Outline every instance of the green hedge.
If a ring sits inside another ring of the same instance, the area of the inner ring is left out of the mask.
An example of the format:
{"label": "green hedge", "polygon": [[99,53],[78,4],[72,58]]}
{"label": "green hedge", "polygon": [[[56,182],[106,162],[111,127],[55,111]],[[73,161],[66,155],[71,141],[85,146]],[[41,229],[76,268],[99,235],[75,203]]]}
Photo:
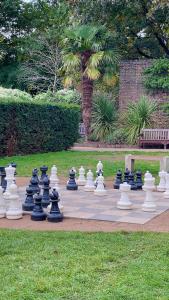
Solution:
{"label": "green hedge", "polygon": [[25,101],[13,101],[10,99],[5,99],[0,101],[0,155],[6,155],[23,154],[41,152],[55,151],[67,149],[77,140],[78,136],[79,112],[79,107],[74,105],[62,104],[36,103]]}

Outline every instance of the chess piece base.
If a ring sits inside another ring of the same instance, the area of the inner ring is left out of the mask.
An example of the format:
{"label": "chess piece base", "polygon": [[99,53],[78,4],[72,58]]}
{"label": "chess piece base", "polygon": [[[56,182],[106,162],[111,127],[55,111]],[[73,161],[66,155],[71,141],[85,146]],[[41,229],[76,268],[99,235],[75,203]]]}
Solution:
{"label": "chess piece base", "polygon": [[3,218],[5,218],[6,214],[6,212],[4,211],[0,211],[0,219]]}
{"label": "chess piece base", "polygon": [[143,211],[148,212],[152,212],[156,211],[156,205],[151,205],[153,206],[149,205],[144,205],[143,203],[142,209]]}
{"label": "chess piece base", "polygon": [[53,212],[52,214],[48,214],[47,216],[47,220],[50,222],[61,222],[63,219],[63,214],[61,213],[56,213],[54,214]]}
{"label": "chess piece base", "polygon": [[89,192],[93,192],[95,190],[95,186],[85,186],[84,189],[84,191]]}
{"label": "chess piece base", "polygon": [[163,187],[157,186],[157,191],[161,192],[165,192],[165,187]]}
{"label": "chess piece base", "polygon": [[78,186],[71,186],[67,185],[66,189],[69,190],[78,190]]}
{"label": "chess piece base", "polygon": [[45,208],[47,208],[50,203],[50,201],[48,200],[43,200],[42,198],[42,202],[40,203],[42,203],[42,207]]}
{"label": "chess piece base", "polygon": [[115,184],[114,184],[113,188],[115,189],[119,189],[120,187],[120,183],[119,185]]}
{"label": "chess piece base", "polygon": [[46,220],[46,216],[47,218],[46,213],[43,212],[39,213],[35,212],[37,213],[32,213],[31,216],[31,220],[36,221],[42,221]]}
{"label": "chess piece base", "polygon": [[104,191],[94,190],[94,195],[101,196],[106,196],[107,195],[107,191],[103,190]]}
{"label": "chess piece base", "polygon": [[117,208],[127,210],[132,209],[132,204],[130,203],[127,204],[122,202],[118,202],[117,204]]}
{"label": "chess piece base", "polygon": [[82,181],[83,180],[78,180],[77,182],[79,186],[85,186],[86,182],[86,180]]}
{"label": "chess piece base", "polygon": [[6,214],[6,218],[9,219],[13,220],[17,219],[21,219],[23,217],[22,212],[17,212],[19,213],[14,212],[16,213],[12,212],[14,213],[10,212],[7,212]]}

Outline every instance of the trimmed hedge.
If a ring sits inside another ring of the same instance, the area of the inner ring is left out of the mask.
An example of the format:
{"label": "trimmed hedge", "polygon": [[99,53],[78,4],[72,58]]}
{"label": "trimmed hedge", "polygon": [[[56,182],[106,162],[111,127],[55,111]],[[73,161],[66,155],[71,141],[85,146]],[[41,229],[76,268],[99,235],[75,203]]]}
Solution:
{"label": "trimmed hedge", "polygon": [[0,155],[2,156],[7,155],[24,154],[40,152],[56,151],[68,149],[78,139],[79,113],[79,107],[74,105],[62,104],[36,103],[29,101],[14,101],[9,98],[0,101]]}

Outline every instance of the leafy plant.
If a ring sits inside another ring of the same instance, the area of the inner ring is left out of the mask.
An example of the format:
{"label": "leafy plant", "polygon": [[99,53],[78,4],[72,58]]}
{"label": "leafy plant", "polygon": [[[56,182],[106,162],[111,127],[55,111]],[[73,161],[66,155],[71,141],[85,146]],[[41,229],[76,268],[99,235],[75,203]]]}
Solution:
{"label": "leafy plant", "polygon": [[41,93],[36,95],[34,98],[35,101],[50,102],[61,103],[76,104],[80,105],[81,99],[80,95],[78,92],[78,91],[71,89],[64,89],[60,90],[56,91],[58,92],[53,93],[50,91],[45,92],[47,93]]}
{"label": "leafy plant", "polygon": [[144,74],[144,84],[146,88],[152,90],[157,89],[169,91],[169,59],[165,58],[167,59],[161,59],[155,60],[152,66],[145,69]]}
{"label": "leafy plant", "polygon": [[12,98],[12,99],[17,101],[18,99],[20,100],[24,100],[29,101],[33,100],[32,96],[28,93],[23,91],[21,91],[17,89],[11,89],[0,87],[0,99],[6,100],[4,99]]}
{"label": "leafy plant", "polygon": [[134,144],[136,143],[142,129],[145,128],[149,127],[153,127],[154,123],[154,116],[158,109],[157,103],[154,101],[149,99],[145,96],[142,96],[137,103],[130,102],[128,106],[127,111],[124,112],[122,116],[123,126],[125,130],[127,138],[128,143],[130,144]]}
{"label": "leafy plant", "polygon": [[117,119],[117,110],[115,102],[108,99],[104,96],[97,98],[94,104],[92,116],[92,123],[91,128],[92,134],[95,138],[97,140],[104,141],[108,140],[107,139],[112,133],[115,128],[115,122]]}

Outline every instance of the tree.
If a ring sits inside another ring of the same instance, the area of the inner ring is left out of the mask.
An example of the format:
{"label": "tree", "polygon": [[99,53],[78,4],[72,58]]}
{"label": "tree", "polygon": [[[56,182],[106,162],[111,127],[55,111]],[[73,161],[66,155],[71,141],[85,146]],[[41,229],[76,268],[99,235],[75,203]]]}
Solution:
{"label": "tree", "polygon": [[91,24],[85,25],[74,26],[65,31],[65,35],[64,44],[63,61],[66,75],[65,85],[71,85],[74,77],[75,79],[79,73],[81,83],[82,97],[82,116],[86,131],[86,139],[90,132],[91,115],[93,90],[94,86],[94,81],[100,78],[107,83],[110,84],[116,70],[116,65],[118,61],[119,57],[117,50],[115,48],[115,43],[112,34],[103,26],[95,26]]}

